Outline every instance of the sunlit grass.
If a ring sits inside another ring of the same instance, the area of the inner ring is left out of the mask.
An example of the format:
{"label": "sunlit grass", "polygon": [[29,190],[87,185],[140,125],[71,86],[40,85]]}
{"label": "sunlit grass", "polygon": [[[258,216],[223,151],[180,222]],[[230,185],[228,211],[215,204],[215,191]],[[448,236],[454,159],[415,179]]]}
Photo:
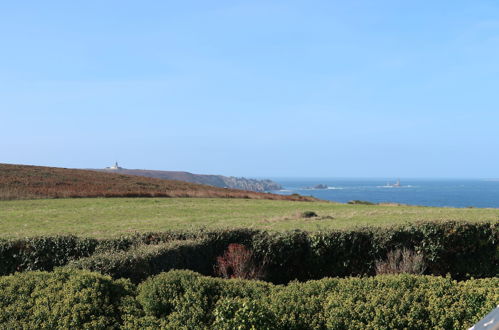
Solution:
{"label": "sunlit grass", "polygon": [[[239,199],[185,198],[87,198],[85,199],[57,199],[10,201],[0,201],[0,237],[19,237],[48,234],[73,234],[100,237],[111,237],[138,231],[159,231],[172,229],[223,228],[244,227],[281,230],[300,229],[304,230],[341,229],[363,226],[383,226],[417,221],[436,220],[499,221],[499,209],[469,209],[399,206],[372,206],[339,204],[324,202],[299,202]],[[299,214],[305,211],[315,211],[319,216],[314,218],[301,218]]]}

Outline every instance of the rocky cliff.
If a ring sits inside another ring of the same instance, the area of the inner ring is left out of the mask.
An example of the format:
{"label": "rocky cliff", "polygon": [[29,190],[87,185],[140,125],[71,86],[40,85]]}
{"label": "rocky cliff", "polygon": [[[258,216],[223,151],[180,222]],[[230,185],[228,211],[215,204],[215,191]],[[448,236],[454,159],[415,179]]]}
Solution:
{"label": "rocky cliff", "polygon": [[264,192],[282,189],[282,186],[277,183],[270,180],[260,180],[234,177],[230,177],[219,175],[209,175],[195,174],[187,172],[175,171],[140,170],[136,169],[128,169],[121,168],[117,169],[97,169],[101,171],[140,176],[158,178],[162,179],[182,181],[201,184],[209,185],[217,187],[237,189],[259,192]]}

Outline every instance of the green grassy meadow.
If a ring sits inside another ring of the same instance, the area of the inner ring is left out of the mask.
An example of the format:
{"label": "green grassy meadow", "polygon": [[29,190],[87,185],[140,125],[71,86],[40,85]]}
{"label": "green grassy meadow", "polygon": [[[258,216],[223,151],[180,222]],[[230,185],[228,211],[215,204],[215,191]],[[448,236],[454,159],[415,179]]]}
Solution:
{"label": "green grassy meadow", "polygon": [[[238,199],[188,198],[84,198],[80,199],[56,199],[34,200],[0,201],[0,237],[9,238],[41,235],[72,234],[102,238],[113,237],[133,232],[160,231],[172,229],[225,228],[243,227],[278,230],[300,229],[305,230],[341,229],[363,226],[384,226],[409,222],[435,220],[497,221],[499,217],[499,209],[467,209],[406,206],[380,206],[352,205],[323,202],[302,202]],[[315,211],[320,217],[306,219],[298,216],[302,211]]]}

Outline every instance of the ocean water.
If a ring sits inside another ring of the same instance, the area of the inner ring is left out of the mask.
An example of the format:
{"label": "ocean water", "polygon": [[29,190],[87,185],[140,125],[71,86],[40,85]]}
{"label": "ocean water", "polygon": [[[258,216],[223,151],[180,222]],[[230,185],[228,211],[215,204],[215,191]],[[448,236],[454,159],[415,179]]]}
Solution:
{"label": "ocean water", "polygon": [[[322,199],[345,203],[351,200],[362,200],[376,203],[387,202],[426,206],[453,207],[499,208],[499,180],[479,179],[458,180],[444,179],[400,179],[400,188],[387,185],[396,183],[396,179],[325,179],[297,179],[275,178],[273,180],[281,184],[285,189],[273,192],[280,194],[290,194],[297,193],[301,195],[310,195]],[[328,189],[313,189],[317,184],[327,185]]]}

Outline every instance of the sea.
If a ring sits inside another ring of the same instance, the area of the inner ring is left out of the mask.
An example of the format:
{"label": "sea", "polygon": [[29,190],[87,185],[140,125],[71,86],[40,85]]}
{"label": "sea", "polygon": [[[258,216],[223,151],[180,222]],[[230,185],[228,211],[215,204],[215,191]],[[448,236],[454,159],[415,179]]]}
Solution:
{"label": "sea", "polygon": [[[443,207],[452,207],[465,208],[469,207],[486,208],[499,208],[499,179],[393,179],[379,179],[305,178],[273,178],[272,180],[282,185],[284,189],[272,193],[283,194],[296,194],[315,197],[321,199],[345,203],[352,200],[359,200],[377,203],[396,203],[412,205]],[[328,186],[321,189],[314,188],[318,185]],[[397,180],[400,180],[400,186],[396,186]]]}

